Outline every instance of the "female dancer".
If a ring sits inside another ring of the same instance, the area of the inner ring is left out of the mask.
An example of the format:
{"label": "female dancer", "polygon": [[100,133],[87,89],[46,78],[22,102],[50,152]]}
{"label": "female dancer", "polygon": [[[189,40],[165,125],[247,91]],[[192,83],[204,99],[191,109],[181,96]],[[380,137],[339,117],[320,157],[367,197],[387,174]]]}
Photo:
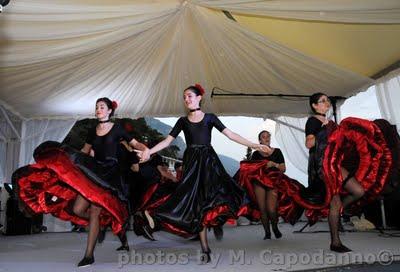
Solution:
{"label": "female dancer", "polygon": [[[187,116],[179,119],[167,138],[149,150],[151,155],[169,146],[183,129],[187,146],[184,154],[183,163],[183,177],[177,188],[162,205],[148,212],[153,216],[155,223],[170,232],[187,237],[199,234],[201,246],[203,253],[201,257],[202,262],[210,262],[210,250],[207,239],[206,232],[207,227],[222,226],[230,218],[236,218],[236,214],[242,202],[243,192],[226,172],[211,145],[211,131],[214,126],[230,139],[240,144],[268,153],[271,149],[264,145],[252,143],[226,128],[214,114],[202,112],[200,108],[202,98],[204,94],[204,90],[200,85],[196,84],[185,89],[183,95],[184,103],[189,112]],[[148,217],[150,226],[154,225],[152,219]]]}
{"label": "female dancer", "polygon": [[[112,226],[113,232],[123,237],[125,233],[125,227],[128,217],[127,200],[123,187],[123,176],[117,156],[117,151],[120,144],[120,139],[125,139],[129,144],[143,152],[143,156],[148,156],[149,149],[127,134],[120,124],[109,121],[118,105],[105,97],[97,100],[95,113],[99,123],[94,128],[90,130],[85,144],[81,152],[55,142],[45,142],[35,149],[34,158],[37,163],[17,170],[15,174],[20,198],[36,213],[50,213],[64,220],[69,220],[80,225],[89,225],[89,230],[85,254],[83,259],[78,263],[78,267],[86,266],[94,263],[94,250],[100,226]],[[92,148],[94,152],[94,157],[88,156]]]}
{"label": "female dancer", "polygon": [[[287,221],[294,224],[302,213],[303,209],[291,200],[291,192],[299,192],[305,187],[297,181],[288,177],[284,173],[286,170],[285,161],[282,153],[279,148],[271,148],[271,153],[265,153],[261,151],[257,151],[253,152],[249,160],[241,162],[238,177],[238,184],[245,189],[248,197],[248,203],[242,206],[238,215],[247,217],[252,221],[257,221],[261,219],[265,232],[264,240],[271,239],[270,224],[270,220],[272,223],[272,229],[277,240],[283,236],[278,227],[278,216],[280,215]],[[259,143],[270,147],[271,135],[268,131],[261,131],[258,136]],[[291,190],[288,188],[296,188]]]}
{"label": "female dancer", "polygon": [[[307,121],[305,131],[306,139],[305,145],[309,150],[309,183],[313,192],[322,192],[325,196],[325,203],[329,205],[328,219],[331,237],[330,250],[338,252],[347,252],[351,250],[342,244],[339,235],[340,212],[351,204],[360,204],[360,200],[368,191],[367,200],[371,200],[381,192],[391,164],[391,156],[382,133],[374,123],[366,120],[355,118],[347,118],[337,125],[325,117],[331,105],[328,96],[322,93],[315,93],[310,98],[310,107],[314,114]],[[314,219],[320,215],[326,215],[327,211],[322,208],[308,211],[308,217]]]}

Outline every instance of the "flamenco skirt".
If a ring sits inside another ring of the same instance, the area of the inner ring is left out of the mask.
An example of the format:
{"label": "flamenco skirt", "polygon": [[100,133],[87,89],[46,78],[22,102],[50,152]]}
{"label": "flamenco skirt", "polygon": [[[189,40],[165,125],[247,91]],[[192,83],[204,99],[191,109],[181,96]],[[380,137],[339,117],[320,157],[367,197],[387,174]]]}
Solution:
{"label": "flamenco skirt", "polygon": [[154,217],[156,224],[161,228],[172,233],[185,237],[190,237],[202,231],[204,227],[210,227],[222,225],[228,220],[237,218],[237,213],[242,203],[244,192],[227,173],[214,150],[210,145],[191,145],[185,150],[183,161],[184,168],[182,181],[178,185],[172,194],[163,199],[161,204],[154,208],[149,210],[150,214]]}
{"label": "flamenco skirt", "polygon": [[242,206],[239,211],[238,216],[244,216],[253,221],[258,221],[262,217],[258,207],[256,196],[254,190],[254,184],[256,183],[268,190],[275,189],[278,195],[278,214],[287,222],[294,224],[299,218],[303,212],[304,209],[293,200],[293,196],[297,196],[298,192],[304,191],[304,186],[296,180],[290,178],[274,167],[272,168],[267,168],[268,160],[264,160],[260,161],[242,161],[240,164],[240,168],[238,178],[238,183],[246,192],[249,201]]}
{"label": "flamenco skirt", "polygon": [[34,154],[35,164],[29,165],[16,170],[13,175],[13,180],[20,200],[29,211],[36,213],[49,213],[61,219],[69,221],[76,224],[85,226],[89,224],[89,220],[78,216],[73,213],[73,206],[78,195],[81,195],[91,203],[102,207],[100,218],[100,225],[103,226],[111,225],[113,232],[118,233],[123,230],[123,226],[128,218],[128,213],[123,185],[123,178],[117,161],[112,159],[102,162],[97,161],[92,157],[59,143],[50,141],[42,144],[36,148]]}
{"label": "flamenco skirt", "polygon": [[387,146],[383,133],[375,123],[367,120],[356,118],[346,118],[331,132],[327,135],[325,144],[322,153],[317,150],[316,154],[323,154],[315,156],[315,165],[320,165],[319,173],[320,179],[324,181],[325,192],[322,203],[318,204],[312,203],[303,197],[296,197],[296,202],[306,209],[306,215],[311,223],[315,222],[321,217],[327,217],[329,210],[329,205],[331,200],[334,195],[344,196],[348,194],[344,187],[347,178],[342,176],[341,167],[345,168],[360,184],[363,188],[365,192],[365,196],[348,208],[350,213],[355,211],[367,203],[372,201],[377,198],[382,191],[388,178],[388,174],[391,168],[392,158],[390,150]]}

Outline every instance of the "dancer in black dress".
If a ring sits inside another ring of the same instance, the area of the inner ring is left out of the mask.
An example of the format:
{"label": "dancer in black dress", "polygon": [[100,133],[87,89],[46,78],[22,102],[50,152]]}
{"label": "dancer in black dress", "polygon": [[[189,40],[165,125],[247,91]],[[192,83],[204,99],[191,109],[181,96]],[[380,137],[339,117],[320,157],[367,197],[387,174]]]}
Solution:
{"label": "dancer in black dress", "polygon": [[[100,226],[105,227],[111,225],[113,232],[120,237],[124,236],[128,215],[127,202],[128,200],[123,186],[124,182],[121,166],[118,160],[117,151],[121,139],[126,140],[130,145],[143,152],[143,156],[148,156],[149,149],[137,141],[125,131],[119,123],[113,123],[109,120],[116,108],[116,103],[107,98],[101,98],[97,100],[95,113],[99,123],[90,130],[85,144],[81,152],[77,151],[66,145],[62,145],[56,142],[45,142],[35,149],[34,156],[36,163],[19,169],[14,173],[20,199],[33,211],[37,213],[49,213],[64,220],[68,220],[79,225],[89,225],[89,230],[86,249],[84,257],[78,264],[79,268],[94,263],[94,250],[99,232]],[[93,148],[94,157],[88,155]]]}
{"label": "dancer in black dress", "polygon": [[154,218],[148,218],[151,226],[155,224],[168,231],[185,237],[189,237],[199,234],[203,254],[201,258],[203,262],[210,262],[210,249],[208,245],[206,233],[207,227],[222,226],[229,218],[236,218],[236,214],[242,203],[244,192],[227,173],[211,145],[211,131],[214,126],[230,139],[238,143],[267,153],[271,151],[267,146],[253,143],[226,128],[214,114],[202,112],[200,108],[201,100],[204,94],[204,90],[199,84],[185,88],[183,96],[185,106],[189,111],[188,115],[179,119],[166,139],[150,149],[150,154],[155,153],[170,145],[182,130],[185,136],[187,147],[184,154],[183,163],[183,177],[177,188],[162,205],[153,210],[148,211]]}
{"label": "dancer in black dress", "polygon": [[[240,210],[238,215],[247,217],[250,221],[257,221],[261,220],[265,231],[264,240],[271,239],[270,222],[272,223],[272,229],[276,239],[283,237],[278,227],[278,217],[280,216],[287,222],[294,224],[300,217],[304,209],[296,204],[293,200],[293,196],[297,196],[297,192],[302,190],[304,186],[296,180],[292,179],[284,174],[286,167],[283,155],[279,148],[271,148],[273,153],[269,154],[258,151],[253,152],[250,159],[240,162],[240,168],[237,175],[238,184],[244,188],[248,197]],[[270,146],[271,134],[267,131],[261,131],[258,136],[260,143],[265,145]]]}
{"label": "dancer in black dress", "polygon": [[342,244],[339,234],[340,215],[344,208],[356,205],[360,206],[363,202],[374,200],[383,189],[391,164],[391,155],[386,143],[384,136],[377,125],[370,121],[357,118],[347,118],[338,125],[327,119],[326,115],[331,105],[328,96],[322,93],[315,93],[310,98],[310,107],[314,114],[307,121],[305,130],[306,138],[305,144],[309,151],[309,166],[308,170],[310,195],[318,195],[312,200],[322,205],[309,206],[306,212],[307,217],[313,221],[322,216],[328,216],[331,238],[330,250],[338,252],[347,252],[351,250]]}
{"label": "dancer in black dress", "polygon": [[[268,186],[268,184],[264,184],[263,180],[257,179],[253,184],[254,191],[261,214],[261,219],[265,232],[264,239],[271,239],[270,224],[270,220],[272,224],[272,229],[276,238],[278,239],[282,237],[282,235],[278,227],[278,192],[275,186]],[[266,154],[262,152],[258,151],[253,152],[250,160],[255,161],[268,161],[266,167],[270,169],[278,170],[283,173],[286,171],[285,161],[282,153],[279,148],[273,148],[271,154]],[[269,146],[271,141],[271,134],[267,131],[263,131],[259,133],[258,138],[260,143]]]}

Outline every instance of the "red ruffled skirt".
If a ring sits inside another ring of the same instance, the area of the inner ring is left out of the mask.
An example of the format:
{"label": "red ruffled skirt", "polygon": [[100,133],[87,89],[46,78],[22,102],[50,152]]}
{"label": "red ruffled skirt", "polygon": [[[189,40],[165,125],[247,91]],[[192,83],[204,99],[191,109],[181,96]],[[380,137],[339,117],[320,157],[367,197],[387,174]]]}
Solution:
{"label": "red ruffled skirt", "polygon": [[122,196],[111,184],[106,184],[105,176],[112,175],[118,180],[118,172],[119,168],[115,165],[96,165],[98,173],[92,171],[85,164],[88,160],[92,165],[97,163],[93,158],[78,151],[74,151],[69,148],[65,149],[60,145],[53,142],[46,142],[37,148],[35,156],[36,163],[21,168],[15,171],[13,175],[13,180],[20,200],[30,212],[39,213],[48,213],[63,220],[71,221],[76,224],[85,226],[89,224],[88,220],[78,216],[73,213],[73,206],[78,195],[81,195],[92,203],[102,207],[100,218],[100,225],[103,226],[111,225],[113,232],[118,233],[123,230],[123,226],[128,218],[128,212],[126,202],[121,200]]}
{"label": "red ruffled skirt", "polygon": [[315,222],[321,217],[325,217],[328,215],[330,202],[333,196],[338,194],[342,196],[348,194],[344,187],[344,181],[346,177],[342,177],[341,167],[347,169],[357,180],[361,185],[365,191],[365,196],[351,206],[350,210],[357,210],[362,206],[378,197],[386,183],[392,162],[391,152],[387,146],[384,136],[379,128],[374,122],[357,118],[346,118],[328,136],[327,143],[322,160],[324,182],[326,190],[325,199],[322,204],[314,204],[310,203],[305,199],[297,198],[297,203],[306,209],[306,215],[311,222]]}
{"label": "red ruffled skirt", "polygon": [[278,214],[287,222],[294,224],[302,214],[303,210],[293,199],[293,197],[298,197],[299,192],[303,190],[304,186],[296,180],[290,178],[276,168],[267,168],[268,160],[264,160],[260,161],[242,161],[240,164],[240,168],[238,178],[238,183],[246,192],[249,201],[243,205],[239,211],[238,216],[244,216],[248,218],[252,221],[257,221],[262,217],[258,207],[254,189],[254,183],[257,183],[267,189],[275,189],[278,195]]}

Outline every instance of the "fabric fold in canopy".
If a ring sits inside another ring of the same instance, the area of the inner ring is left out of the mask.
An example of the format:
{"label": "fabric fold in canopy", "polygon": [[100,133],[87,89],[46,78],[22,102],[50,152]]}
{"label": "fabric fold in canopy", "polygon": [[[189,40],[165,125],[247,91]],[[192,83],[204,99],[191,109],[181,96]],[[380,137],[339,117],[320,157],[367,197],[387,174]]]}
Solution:
{"label": "fabric fold in canopy", "polygon": [[[0,20],[2,27],[0,50],[0,102],[8,109],[24,117],[35,118],[56,118],[92,116],[96,98],[106,96],[119,102],[118,115],[123,116],[176,116],[185,113],[181,97],[183,89],[191,84],[199,82],[208,90],[205,99],[204,110],[226,115],[266,116],[267,114],[300,115],[308,113],[307,99],[296,99],[240,97],[211,97],[211,88],[216,87],[234,92],[266,94],[287,94],[308,95],[321,90],[329,95],[348,96],[372,84],[372,79],[305,55],[298,51],[286,47],[248,29],[229,19],[215,6],[211,9],[203,6],[225,1],[132,1],[122,0],[110,2],[89,0],[81,1],[20,0],[11,2]],[[278,1],[260,1],[265,2],[282,2]]]}
{"label": "fabric fold in canopy", "polygon": [[289,19],[293,19],[334,22],[355,23],[394,24],[400,23],[400,2],[397,0],[338,0],[289,0],[258,1],[244,0],[235,1],[229,0],[194,0],[193,2],[203,6],[217,9],[221,9],[242,14],[266,16]]}

